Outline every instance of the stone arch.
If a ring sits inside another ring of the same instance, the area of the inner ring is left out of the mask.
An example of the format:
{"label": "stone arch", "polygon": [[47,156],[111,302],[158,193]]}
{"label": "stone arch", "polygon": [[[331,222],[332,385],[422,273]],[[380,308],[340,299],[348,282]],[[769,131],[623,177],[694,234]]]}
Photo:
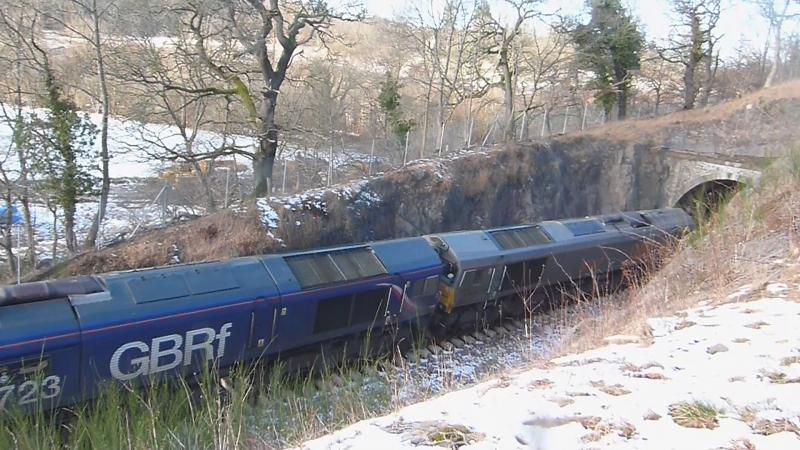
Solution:
{"label": "stone arch", "polygon": [[693,216],[699,214],[705,217],[722,204],[729,200],[747,184],[746,180],[738,179],[738,177],[728,177],[724,178],[710,177],[706,177],[706,179],[696,180],[692,187],[684,193],[674,202],[672,206],[683,209]]}

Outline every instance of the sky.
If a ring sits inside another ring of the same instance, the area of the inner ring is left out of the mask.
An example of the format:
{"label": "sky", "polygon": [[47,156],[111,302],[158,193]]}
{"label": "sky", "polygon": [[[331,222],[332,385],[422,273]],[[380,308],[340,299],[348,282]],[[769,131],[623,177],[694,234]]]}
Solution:
{"label": "sky", "polygon": [[[733,56],[742,41],[747,41],[756,48],[762,47],[767,31],[767,25],[753,4],[745,0],[723,0],[723,9],[719,29],[723,36],[720,42],[722,57],[727,58]],[[624,1],[642,25],[648,38],[652,40],[663,40],[669,36],[672,24],[670,2],[663,0],[628,0]],[[408,11],[415,2],[420,1],[425,4],[430,4],[430,0],[401,1],[381,0],[364,0],[364,4],[371,15],[387,18],[395,18]],[[543,8],[547,10],[558,10],[565,15],[579,15],[585,11],[585,0],[545,0]],[[498,0],[489,0],[492,5],[503,4]]]}

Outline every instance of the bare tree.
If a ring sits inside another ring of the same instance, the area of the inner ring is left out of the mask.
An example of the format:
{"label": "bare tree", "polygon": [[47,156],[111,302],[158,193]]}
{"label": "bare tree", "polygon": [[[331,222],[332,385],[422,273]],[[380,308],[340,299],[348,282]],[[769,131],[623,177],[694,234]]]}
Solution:
{"label": "bare tree", "polygon": [[0,44],[11,50],[8,55],[0,56],[0,68],[6,75],[5,79],[8,83],[3,84],[3,94],[13,96],[13,108],[5,104],[0,104],[0,121],[12,130],[12,144],[13,153],[7,159],[16,158],[15,162],[17,178],[13,183],[9,183],[8,172],[3,174],[6,184],[13,187],[21,205],[25,224],[28,251],[27,256],[28,265],[32,268],[36,266],[36,239],[31,210],[31,202],[29,149],[24,143],[24,127],[23,94],[23,86],[26,76],[23,72],[25,57],[22,45],[14,33],[9,33],[10,42],[4,42],[0,38]]}
{"label": "bare tree", "polygon": [[[218,96],[209,86],[217,80],[211,79],[192,54],[186,52],[187,44],[183,37],[177,37],[168,45],[160,45],[150,38],[141,39],[127,48],[128,57],[116,61],[118,77],[127,81],[130,91],[135,94],[136,101],[134,110],[139,112],[132,117],[136,122],[130,127],[137,137],[135,142],[127,143],[152,160],[188,166],[200,181],[207,211],[211,212],[218,209],[212,186],[213,162],[221,156],[245,152],[246,142],[237,142],[228,132],[228,116],[220,116],[219,111],[224,111],[230,106],[225,98]],[[158,125],[146,122],[156,122],[164,125]]]}
{"label": "bare tree", "polygon": [[58,24],[72,36],[76,37],[88,45],[93,55],[94,75],[97,81],[97,91],[81,84],[73,86],[90,96],[100,107],[101,121],[99,129],[100,136],[101,182],[99,197],[98,213],[95,215],[83,245],[88,249],[94,248],[101,224],[105,217],[110,189],[109,163],[110,159],[108,136],[110,109],[110,99],[107,69],[107,46],[103,26],[113,13],[116,5],[115,0],[64,0],[41,10],[44,18]]}
{"label": "bare tree", "polygon": [[90,176],[95,128],[86,115],[80,114],[71,98],[63,91],[58,72],[52,63],[49,51],[40,43],[41,33],[40,23],[44,17],[36,3],[25,4],[19,16],[11,16],[7,10],[0,11],[0,27],[14,38],[25,54],[24,63],[41,81],[38,97],[45,110],[43,114],[29,113],[30,123],[26,128],[29,132],[25,145],[37,151],[31,153],[31,168],[40,176],[42,188],[51,194],[64,213],[65,236],[68,251],[73,254],[79,250],[75,229],[75,216],[78,200],[91,191],[93,181]]}
{"label": "bare tree", "polygon": [[669,39],[667,46],[659,49],[659,55],[666,61],[683,66],[683,86],[684,94],[683,109],[694,109],[700,89],[705,89],[704,97],[706,101],[713,86],[713,78],[716,72],[715,68],[719,60],[716,45],[721,37],[716,33],[721,11],[720,0],[673,0],[673,8],[679,20],[675,31]]}
{"label": "bare tree", "polygon": [[482,32],[481,44],[486,55],[497,55],[496,69],[500,79],[497,84],[502,88],[504,95],[504,139],[513,140],[515,136],[515,102],[516,84],[515,77],[518,71],[517,42],[525,24],[537,17],[542,17],[538,8],[542,0],[504,0],[504,6],[513,11],[511,19],[507,21],[503,20],[498,14],[494,14],[485,5],[479,13],[479,21]]}
{"label": "bare tree", "polygon": [[[773,61],[769,72],[764,83],[765,88],[770,87],[773,83],[781,67],[782,62],[783,28],[785,22],[800,16],[800,12],[795,9],[789,9],[793,5],[800,5],[797,0],[755,0],[763,17],[768,21],[773,41]],[[769,42],[769,35],[766,40]],[[768,44],[764,46],[767,48]]]}
{"label": "bare tree", "polygon": [[641,69],[637,75],[643,86],[648,89],[642,94],[647,95],[652,103],[653,113],[656,117],[662,113],[662,107],[666,100],[669,103],[674,103],[676,95],[680,95],[681,88],[680,83],[681,74],[680,70],[682,66],[671,63],[659,57],[655,50],[651,49],[642,54]]}
{"label": "bare tree", "polygon": [[[541,111],[544,118],[544,111],[552,111],[556,106],[561,106],[565,95],[569,96],[575,89],[577,83],[571,83],[574,56],[570,50],[570,37],[552,28],[544,35],[533,29],[521,42],[520,59],[518,81],[518,89],[522,106],[518,112],[519,116],[526,116],[536,111]],[[521,139],[528,139],[526,125],[520,134]],[[527,124],[528,120],[524,117],[523,122]],[[568,100],[568,104],[574,103]]]}
{"label": "bare tree", "polygon": [[[236,98],[243,107],[255,132],[258,148],[252,153],[256,195],[263,195],[272,191],[272,173],[279,145],[275,113],[281,89],[297,50],[316,39],[322,42],[331,37],[330,28],[335,20],[360,20],[363,14],[349,5],[339,12],[331,8],[323,1],[277,0],[262,1],[258,0],[187,0],[187,4],[179,8],[186,20],[185,24],[192,36],[195,55],[209,73],[220,85],[198,91]],[[238,54],[234,60],[219,59],[218,47],[233,45],[229,41],[236,42]],[[198,93],[196,89],[175,87],[189,92]],[[250,76],[256,74],[260,77],[258,84]],[[251,67],[250,61],[255,62],[255,67]]]}

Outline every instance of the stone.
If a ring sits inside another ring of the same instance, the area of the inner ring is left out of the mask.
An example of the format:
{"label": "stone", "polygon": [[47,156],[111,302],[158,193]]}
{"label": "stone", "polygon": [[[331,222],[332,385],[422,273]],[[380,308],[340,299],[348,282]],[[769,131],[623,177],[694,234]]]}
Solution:
{"label": "stone", "polygon": [[712,355],[722,352],[727,352],[729,349],[725,345],[721,344],[717,344],[707,348],[706,352]]}
{"label": "stone", "polygon": [[662,416],[658,414],[652,410],[648,410],[643,416],[644,421],[645,420],[651,420],[649,421],[659,420]]}

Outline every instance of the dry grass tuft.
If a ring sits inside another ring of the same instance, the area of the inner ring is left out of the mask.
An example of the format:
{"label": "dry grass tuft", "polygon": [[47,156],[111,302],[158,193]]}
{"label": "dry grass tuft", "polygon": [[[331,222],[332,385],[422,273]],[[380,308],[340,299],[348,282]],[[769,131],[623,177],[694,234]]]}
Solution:
{"label": "dry grass tuft", "polygon": [[770,371],[768,372],[764,372],[763,375],[765,377],[772,383],[777,384],[793,384],[800,383],[800,378],[789,378],[787,374],[783,372],[775,371]]}
{"label": "dry grass tuft", "polygon": [[620,384],[608,385],[601,381],[590,381],[591,386],[609,395],[615,396],[619,396],[626,395],[632,392]]}
{"label": "dry grass tuft", "polygon": [[548,399],[549,401],[554,403],[563,408],[564,407],[569,405],[575,403],[575,400],[571,398],[565,397],[553,397]]}
{"label": "dry grass tuft", "polygon": [[767,420],[759,420],[753,421],[750,425],[754,433],[764,435],[770,435],[785,432],[791,432],[800,435],[800,428],[795,424],[787,419]]}
{"label": "dry grass tuft", "polygon": [[130,242],[96,252],[91,252],[78,256],[57,273],[45,274],[49,277],[58,276],[68,276],[153,267],[174,264],[176,253],[181,263],[219,260],[248,255],[270,253],[278,248],[277,243],[268,237],[254,207],[244,212],[238,212],[227,210],[176,226],[144,233]]}
{"label": "dry grass tuft", "polygon": [[789,356],[791,357],[786,357],[781,360],[781,365],[785,367],[791,366],[793,364],[800,364],[800,356]]}
{"label": "dry grass tuft", "polygon": [[528,384],[528,390],[548,389],[553,386],[554,383],[548,379],[539,379],[535,380]]}
{"label": "dry grass tuft", "polygon": [[721,412],[711,405],[697,401],[692,402],[681,402],[669,406],[670,415],[677,425],[689,428],[714,429],[718,426],[718,416]]}
{"label": "dry grass tuft", "polygon": [[466,445],[473,444],[481,439],[467,427],[459,425],[448,425],[432,431],[428,433],[428,440],[427,444],[435,446],[456,449]]}
{"label": "dry grass tuft", "polygon": [[731,446],[719,450],[756,450],[756,447],[749,439],[744,438],[738,439],[731,442]]}
{"label": "dry grass tuft", "polygon": [[762,321],[759,321],[744,325],[745,327],[755,329],[760,329],[765,326],[769,326],[770,324],[766,322]]}

